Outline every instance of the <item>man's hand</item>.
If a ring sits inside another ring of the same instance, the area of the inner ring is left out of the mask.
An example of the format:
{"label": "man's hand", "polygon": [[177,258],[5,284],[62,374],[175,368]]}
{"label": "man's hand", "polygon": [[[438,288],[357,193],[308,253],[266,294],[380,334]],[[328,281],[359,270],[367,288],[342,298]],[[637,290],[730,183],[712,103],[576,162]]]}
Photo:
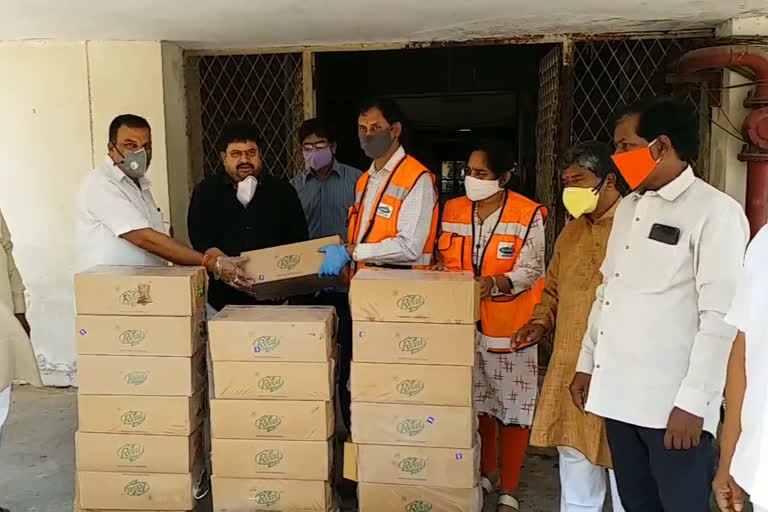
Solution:
{"label": "man's hand", "polygon": [[712,486],[720,512],[741,512],[744,508],[744,493],[741,488],[730,475],[728,469],[720,466],[713,481]]}
{"label": "man's hand", "polygon": [[345,265],[351,261],[351,254],[348,248],[342,245],[329,245],[320,248],[318,251],[324,253],[325,257],[319,269],[318,274],[320,277],[333,276],[339,276]]}
{"label": "man's hand", "polygon": [[544,326],[534,323],[529,323],[519,329],[512,339],[512,347],[513,351],[517,347],[523,345],[530,345],[539,342],[546,333]]}
{"label": "man's hand", "polygon": [[17,319],[28,336],[31,335],[31,329],[29,324],[24,313],[20,313],[15,315]]}
{"label": "man's hand", "polygon": [[666,450],[686,450],[699,445],[703,426],[703,418],[697,416],[675,407],[670,414],[664,440]]}
{"label": "man's hand", "polygon": [[577,372],[574,377],[570,386],[570,391],[573,403],[579,409],[582,414],[586,414],[585,407],[588,395],[592,376],[589,374]]}

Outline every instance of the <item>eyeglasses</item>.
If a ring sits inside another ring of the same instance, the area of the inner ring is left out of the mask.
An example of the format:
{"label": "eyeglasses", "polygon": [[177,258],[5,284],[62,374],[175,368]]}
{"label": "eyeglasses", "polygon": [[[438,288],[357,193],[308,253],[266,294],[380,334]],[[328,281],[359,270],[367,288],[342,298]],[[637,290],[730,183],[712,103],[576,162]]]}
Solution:
{"label": "eyeglasses", "polygon": [[302,143],[302,149],[305,151],[311,151],[317,149],[317,150],[324,149],[328,148],[330,146],[330,142],[326,141],[319,141],[314,143],[308,142]]}
{"label": "eyeglasses", "polygon": [[234,150],[229,153],[230,158],[235,159],[240,159],[244,156],[252,160],[258,157],[259,153],[258,149],[251,149],[246,151]]}

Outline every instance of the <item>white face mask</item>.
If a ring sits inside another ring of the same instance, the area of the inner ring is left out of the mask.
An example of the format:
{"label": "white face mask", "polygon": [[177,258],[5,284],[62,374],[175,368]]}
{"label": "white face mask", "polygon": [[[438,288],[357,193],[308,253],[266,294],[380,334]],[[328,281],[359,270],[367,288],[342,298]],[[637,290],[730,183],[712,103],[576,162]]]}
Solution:
{"label": "white face mask", "polygon": [[239,182],[237,186],[237,192],[236,196],[239,201],[243,206],[247,206],[252,199],[255,193],[258,184],[258,180],[254,176],[249,176]]}
{"label": "white face mask", "polygon": [[486,199],[503,190],[503,188],[499,186],[498,180],[483,180],[467,175],[464,182],[465,186],[466,195],[470,200],[474,202]]}

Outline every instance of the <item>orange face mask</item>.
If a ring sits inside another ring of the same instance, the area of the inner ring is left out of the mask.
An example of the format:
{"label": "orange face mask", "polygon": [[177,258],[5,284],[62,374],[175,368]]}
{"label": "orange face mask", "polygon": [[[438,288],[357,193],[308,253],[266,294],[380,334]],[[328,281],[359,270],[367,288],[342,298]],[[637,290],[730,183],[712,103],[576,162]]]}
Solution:
{"label": "orange face mask", "polygon": [[654,139],[647,147],[612,155],[612,160],[631,189],[635,191],[648,177],[652,173],[659,161],[653,158],[650,147],[657,142]]}

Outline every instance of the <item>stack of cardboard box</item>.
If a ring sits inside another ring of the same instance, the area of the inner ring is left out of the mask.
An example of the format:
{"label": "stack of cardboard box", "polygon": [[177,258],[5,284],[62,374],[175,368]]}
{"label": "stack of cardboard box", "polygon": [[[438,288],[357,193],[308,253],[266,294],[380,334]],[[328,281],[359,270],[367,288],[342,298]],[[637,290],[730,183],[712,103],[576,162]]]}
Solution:
{"label": "stack of cardboard box", "polygon": [[474,333],[479,304],[478,289],[471,274],[426,271],[363,269],[352,279],[350,300],[354,325],[351,382],[352,404],[352,442],[345,446],[345,477],[358,481],[359,511],[364,512],[416,512],[430,510],[465,512],[479,511],[483,502],[479,488],[479,461],[476,414],[472,406],[472,369],[475,357]]}
{"label": "stack of cardboard box", "polygon": [[212,484],[215,511],[292,510],[325,512],[334,506],[329,478],[332,460],[334,425],[334,393],[335,385],[333,355],[336,319],[333,308],[292,306],[228,306],[209,322],[213,380],[211,408],[213,477]]}
{"label": "stack of cardboard box", "polygon": [[204,492],[204,468],[202,424],[205,411],[205,329],[206,275],[203,269],[188,267],[97,267],[76,276],[77,327],[79,390],[79,430],[76,435],[77,501],[81,510],[192,510],[198,505],[197,497]]}

